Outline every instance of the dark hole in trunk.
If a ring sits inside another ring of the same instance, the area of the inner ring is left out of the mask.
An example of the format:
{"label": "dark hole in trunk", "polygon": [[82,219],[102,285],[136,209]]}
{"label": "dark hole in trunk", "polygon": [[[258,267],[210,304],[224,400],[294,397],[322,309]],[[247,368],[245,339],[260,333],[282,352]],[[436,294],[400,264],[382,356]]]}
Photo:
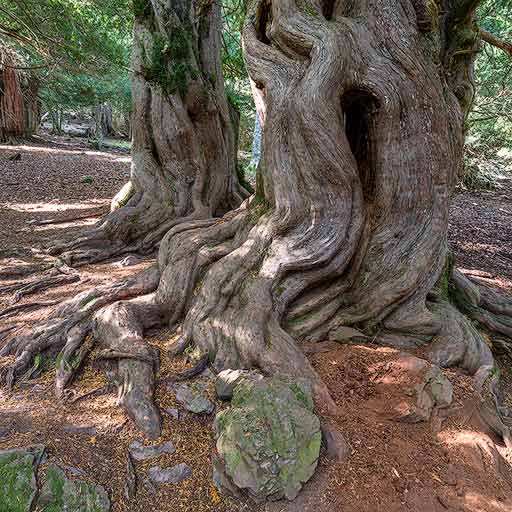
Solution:
{"label": "dark hole in trunk", "polygon": [[267,35],[267,27],[270,27],[272,17],[271,10],[272,9],[270,1],[262,2],[259,6],[256,14],[257,18],[257,22],[256,27],[258,40],[267,45],[271,45],[271,42]]}
{"label": "dark hole in trunk", "polygon": [[363,189],[365,200],[369,201],[373,200],[375,189],[374,154],[375,150],[374,123],[374,117],[378,108],[378,102],[371,94],[365,91],[353,90],[344,94],[342,98],[342,107],[344,115],[344,122],[346,135],[352,152],[356,160]]}
{"label": "dark hole in trunk", "polygon": [[336,0],[324,0],[323,4],[322,5],[322,13],[326,20],[331,20],[333,16],[334,6],[336,2]]}

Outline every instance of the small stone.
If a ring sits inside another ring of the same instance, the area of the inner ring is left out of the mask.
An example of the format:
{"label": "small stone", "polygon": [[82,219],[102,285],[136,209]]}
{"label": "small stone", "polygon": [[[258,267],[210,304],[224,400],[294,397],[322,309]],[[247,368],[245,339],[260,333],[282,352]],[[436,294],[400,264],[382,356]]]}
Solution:
{"label": "small stone", "polygon": [[178,409],[176,408],[169,408],[165,409],[165,410],[167,414],[168,414],[175,419],[178,420],[180,419],[180,413]]}
{"label": "small stone", "polygon": [[175,453],[175,448],[171,442],[166,442],[161,444],[149,446],[145,446],[138,441],[135,441],[130,444],[130,453],[133,458],[138,461],[148,460],[154,458],[156,458],[165,453]]}
{"label": "small stone", "polygon": [[367,340],[368,338],[365,334],[360,331],[350,327],[342,326],[329,333],[329,340],[344,343],[357,342],[361,342]]}
{"label": "small stone", "polygon": [[120,268],[122,268],[135,265],[141,262],[140,258],[134,255],[128,255],[123,259],[113,264],[114,265]]}
{"label": "small stone", "polygon": [[149,468],[148,475],[152,482],[158,485],[163,484],[176,484],[190,477],[192,473],[191,469],[184,463],[181,463],[177,465],[170,468],[162,468],[157,466]]}
{"label": "small stone", "polygon": [[323,441],[325,442],[327,457],[336,462],[343,462],[347,457],[349,453],[349,447],[341,432],[331,425],[325,424],[321,427]]}
{"label": "small stone", "polygon": [[148,492],[150,494],[156,494],[156,489],[150,479],[146,478],[147,479],[144,479],[142,483],[144,487]]}
{"label": "small stone", "polygon": [[175,388],[174,387],[177,401],[181,403],[186,410],[198,414],[211,414],[214,410],[215,406],[204,394],[206,388],[205,384],[198,383],[191,385],[183,384]]}
{"label": "small stone", "polygon": [[199,377],[207,379],[213,379],[217,376],[216,375],[211,369],[207,367],[199,374]]}
{"label": "small stone", "polygon": [[376,379],[377,386],[382,385],[389,388],[391,382],[402,397],[394,399],[393,408],[396,414],[393,419],[400,422],[415,423],[427,421],[432,417],[436,417],[438,411],[450,405],[453,397],[453,387],[440,368],[423,359],[407,354],[401,354],[399,358],[387,364],[385,377]]}

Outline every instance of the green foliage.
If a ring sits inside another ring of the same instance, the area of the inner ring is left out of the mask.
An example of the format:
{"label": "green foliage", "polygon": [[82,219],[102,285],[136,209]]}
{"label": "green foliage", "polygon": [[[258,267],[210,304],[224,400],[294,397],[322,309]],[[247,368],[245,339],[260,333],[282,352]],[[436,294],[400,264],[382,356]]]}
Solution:
{"label": "green foliage", "polygon": [[93,177],[91,176],[84,176],[81,181],[82,183],[87,184],[92,184],[93,182]]}
{"label": "green foliage", "polygon": [[6,35],[9,46],[14,49],[31,73],[41,84],[39,95],[45,109],[51,112],[66,110],[78,110],[105,102],[110,104],[115,112],[128,113],[131,109],[131,95],[128,68],[130,60],[132,25],[133,21],[131,0],[105,0],[101,2],[94,0],[1,0],[0,17],[0,35]]}
{"label": "green foliage", "polygon": [[[494,188],[500,185],[500,180],[512,162],[512,58],[502,50],[483,42],[476,60],[475,75],[477,87],[475,101],[468,120],[468,136],[466,142],[465,171],[462,184],[470,188]],[[503,41],[512,41],[512,3],[507,0],[497,0],[482,3],[477,12],[478,22],[481,27]]]}
{"label": "green foliage", "polygon": [[150,0],[133,0],[133,12],[135,17],[141,18],[145,18],[148,16],[151,11],[151,5]]}
{"label": "green foliage", "polygon": [[243,151],[250,151],[255,119],[255,109],[248,75],[246,70],[242,52],[241,37],[241,30],[245,16],[245,3],[239,0],[226,0],[222,5],[223,22],[222,37],[222,52],[223,71],[228,99],[240,114],[239,141],[239,148]]}
{"label": "green foliage", "polygon": [[31,65],[49,70],[59,67],[78,73],[87,72],[97,74],[126,64],[125,48],[130,44],[132,16],[130,0],[104,0],[100,2],[93,0],[2,0],[2,9],[0,9],[0,31],[16,43]]}

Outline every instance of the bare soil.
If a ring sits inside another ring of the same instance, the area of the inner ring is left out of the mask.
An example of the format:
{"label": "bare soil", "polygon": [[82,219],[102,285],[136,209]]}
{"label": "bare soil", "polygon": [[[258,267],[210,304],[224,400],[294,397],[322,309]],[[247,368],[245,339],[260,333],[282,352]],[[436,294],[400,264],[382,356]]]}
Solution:
{"label": "bare soil", "polygon": [[[307,512],[434,512],[455,511],[478,512],[511,512],[512,504],[511,454],[498,443],[498,456],[492,449],[494,439],[473,421],[470,407],[476,398],[469,378],[451,369],[444,372],[454,385],[454,402],[451,415],[440,426],[426,423],[408,424],[391,420],[381,405],[400,392],[393,381],[385,389],[374,382],[381,365],[400,356],[398,351],[383,347],[326,343],[309,356],[344,413],[336,422],[349,444],[349,458],[335,465],[322,454],[317,472],[294,503],[279,502],[257,505],[220,496],[211,484],[211,455],[214,450],[213,417],[188,414],[179,407],[165,380],[188,365],[187,357],[170,359],[166,349],[174,343],[176,334],[163,330],[149,335],[148,341],[161,349],[162,357],[155,397],[163,416],[163,439],[172,441],[177,451],[150,463],[136,463],[138,482],[136,497],[128,502],[123,494],[128,444],[142,437],[116,404],[116,391],[109,388],[104,363],[94,360],[94,351],[71,388],[72,399],[96,391],[73,403],[60,401],[53,397],[54,366],[51,361],[42,362],[48,367],[38,378],[19,384],[11,393],[0,387],[0,448],[45,443],[51,460],[83,470],[86,479],[105,486],[112,500],[114,512],[134,511]],[[82,139],[53,138],[45,143],[0,147],[0,270],[25,262],[29,264],[48,260],[42,250],[47,240],[67,234],[73,234],[94,223],[129,176],[130,160],[125,151],[92,151]],[[504,289],[512,290],[512,198],[508,192],[460,193],[453,202],[449,236],[459,266]],[[149,257],[134,266],[119,268],[114,261],[79,269],[81,281],[27,297],[19,303],[61,301],[89,287],[127,276],[153,263]],[[179,484],[152,489],[146,482],[148,465],[165,466],[185,462],[192,468],[192,477]],[[30,326],[44,319],[52,308],[40,308],[0,320],[0,330],[13,325]],[[66,219],[90,212],[91,218],[42,226],[28,223],[35,220]],[[510,392],[512,379],[508,361],[500,363],[506,391]],[[0,294],[0,311],[12,305],[12,293]],[[181,410],[179,421],[165,411],[173,406]],[[226,406],[209,391],[218,409]],[[3,280],[0,287],[17,282]],[[38,274],[20,279],[36,279]],[[19,160],[8,159],[19,154]]]}

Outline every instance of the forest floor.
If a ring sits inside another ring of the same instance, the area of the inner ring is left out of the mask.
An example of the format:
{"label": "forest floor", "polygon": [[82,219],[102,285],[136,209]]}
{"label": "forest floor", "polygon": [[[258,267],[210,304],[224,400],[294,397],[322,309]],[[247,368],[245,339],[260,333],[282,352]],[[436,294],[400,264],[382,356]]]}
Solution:
{"label": "forest floor", "polygon": [[[426,423],[409,424],[392,421],[375,405],[394,394],[393,382],[385,392],[375,386],[371,368],[399,358],[399,352],[391,348],[326,342],[309,356],[345,414],[337,423],[349,445],[349,455],[343,463],[333,463],[322,453],[317,472],[294,503],[279,502],[259,505],[222,498],[211,484],[211,456],[214,451],[213,416],[199,416],[181,411],[177,420],[166,410],[180,407],[163,381],[187,364],[186,357],[171,359],[165,350],[176,340],[172,333],[164,330],[148,335],[148,341],[162,350],[155,398],[163,417],[163,439],[172,441],[177,451],[162,455],[157,464],[162,466],[184,462],[192,468],[192,477],[176,485],[165,485],[155,488],[145,482],[149,463],[135,463],[139,481],[136,498],[128,501],[124,495],[128,444],[142,437],[116,405],[115,391],[109,388],[101,363],[90,359],[70,388],[74,402],[57,400],[53,395],[54,366],[46,360],[47,370],[36,378],[19,384],[11,393],[0,387],[0,449],[44,443],[51,460],[66,468],[80,468],[82,477],[105,487],[110,494],[113,512],[135,511],[306,512],[412,512],[506,512],[512,510],[512,476],[509,465],[497,468],[490,437],[475,426],[466,407],[475,400],[470,378],[451,369],[444,372],[454,386],[454,414],[437,429]],[[97,221],[108,209],[111,198],[129,178],[130,156],[124,149],[91,150],[83,139],[52,138],[46,142],[0,147],[0,271],[18,265],[49,262],[42,249],[49,240],[76,233]],[[512,175],[500,191],[462,192],[455,197],[451,208],[450,239],[459,267],[511,293],[512,284]],[[80,281],[21,298],[16,304],[59,303],[81,291],[134,273],[154,262],[151,258],[144,258],[125,268],[116,261],[79,268]],[[11,316],[1,316],[13,303],[13,293],[0,293],[0,331],[11,326],[31,326],[46,318],[53,307],[35,306]],[[511,362],[500,362],[505,389],[512,390]],[[0,287],[41,277],[36,274],[12,280],[0,280]],[[208,391],[218,410],[226,405],[215,399],[211,381]],[[511,461],[511,454],[499,445],[501,455]]]}

